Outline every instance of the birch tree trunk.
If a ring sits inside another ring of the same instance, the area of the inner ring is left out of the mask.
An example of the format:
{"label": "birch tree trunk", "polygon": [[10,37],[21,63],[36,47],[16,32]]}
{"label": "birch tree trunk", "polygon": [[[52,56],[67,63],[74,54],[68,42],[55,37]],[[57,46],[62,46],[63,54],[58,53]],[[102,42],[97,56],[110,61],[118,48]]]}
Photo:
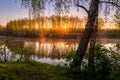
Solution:
{"label": "birch tree trunk", "polygon": [[85,29],[82,36],[80,41],[79,44],[78,48],[76,52],[77,56],[79,57],[79,61],[75,59],[73,61],[73,66],[72,64],[71,68],[74,67],[80,66],[82,61],[87,49],[88,44],[94,30],[94,25],[95,21],[98,16],[99,1],[100,0],[92,0],[91,3],[89,10],[88,18],[87,25],[86,23]]}
{"label": "birch tree trunk", "polygon": [[94,27],[91,37],[90,42],[89,55],[88,64],[89,68],[91,71],[95,71],[94,57],[95,52],[95,48],[96,40],[98,29],[98,16],[97,16],[94,26]]}

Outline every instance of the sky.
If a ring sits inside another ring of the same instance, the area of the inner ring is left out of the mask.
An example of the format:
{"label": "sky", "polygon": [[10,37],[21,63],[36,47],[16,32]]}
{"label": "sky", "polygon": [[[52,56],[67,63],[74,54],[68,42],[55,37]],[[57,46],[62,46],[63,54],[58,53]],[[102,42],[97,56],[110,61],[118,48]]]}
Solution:
{"label": "sky", "polygon": [[16,0],[18,2],[14,2],[16,1],[14,0],[0,0],[0,24],[5,25],[8,21],[20,18],[27,18],[28,16],[28,9],[22,8],[21,9],[21,5],[20,0]]}
{"label": "sky", "polygon": [[[21,0],[16,0],[18,2],[15,2],[15,0],[4,0],[0,0],[0,24],[5,25],[7,25],[5,24],[11,20],[14,20],[20,18],[28,18],[28,12],[29,10],[23,7],[21,7]],[[74,16],[78,15],[80,18],[82,16],[83,18],[83,14],[84,16],[87,15],[84,10],[81,9],[79,13],[76,8],[72,8],[69,15],[73,15]],[[47,9],[48,9],[45,13],[45,14],[51,16],[49,15],[53,15],[53,11],[51,11],[51,7],[48,6]]]}
{"label": "sky", "polygon": [[[4,0],[0,0],[0,24],[5,25],[7,25],[5,24],[11,20],[13,20],[21,18],[28,18],[28,16],[29,10],[23,7],[21,7],[21,0],[16,0],[18,2],[15,2],[15,0]],[[76,7],[72,8],[74,7],[72,7],[69,14],[71,16],[72,15],[73,16],[77,16],[82,17],[87,16],[87,14],[83,9],[79,8],[79,12],[78,12]],[[48,9],[45,11],[45,15],[50,16],[54,14],[53,9],[53,7],[47,6],[46,8]],[[103,13],[100,12],[99,14],[102,16],[103,16]]]}

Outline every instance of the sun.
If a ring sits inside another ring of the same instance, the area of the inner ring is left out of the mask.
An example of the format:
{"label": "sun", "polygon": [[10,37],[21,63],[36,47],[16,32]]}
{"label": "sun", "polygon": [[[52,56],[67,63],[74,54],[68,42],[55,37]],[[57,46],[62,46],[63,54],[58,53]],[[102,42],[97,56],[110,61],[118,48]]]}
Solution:
{"label": "sun", "polygon": [[67,26],[65,25],[61,28],[66,29],[67,29]]}
{"label": "sun", "polygon": [[61,27],[61,31],[66,33],[70,31],[69,30],[67,26],[68,25],[64,25]]}
{"label": "sun", "polygon": [[35,24],[35,29],[38,29],[38,24]]}

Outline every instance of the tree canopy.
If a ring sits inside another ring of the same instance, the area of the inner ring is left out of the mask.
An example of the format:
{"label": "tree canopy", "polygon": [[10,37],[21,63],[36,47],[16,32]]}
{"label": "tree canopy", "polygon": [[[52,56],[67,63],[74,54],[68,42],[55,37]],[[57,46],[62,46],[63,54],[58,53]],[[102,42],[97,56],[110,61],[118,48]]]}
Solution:
{"label": "tree canopy", "polygon": [[[75,8],[80,7],[82,8],[86,11],[88,11],[89,7],[90,7],[91,3],[92,0],[21,0],[22,6],[23,6],[30,9],[30,10],[34,16],[40,16],[44,14],[44,12],[50,4],[54,7],[54,10],[57,15],[68,13],[71,7],[77,7]],[[104,9],[105,14],[108,13],[110,13],[110,10],[113,10],[116,6],[116,11],[117,9],[120,10],[120,0],[99,0],[99,11],[102,9]]]}
{"label": "tree canopy", "polygon": [[120,11],[116,11],[115,18],[114,16],[114,21],[117,27],[120,29]]}

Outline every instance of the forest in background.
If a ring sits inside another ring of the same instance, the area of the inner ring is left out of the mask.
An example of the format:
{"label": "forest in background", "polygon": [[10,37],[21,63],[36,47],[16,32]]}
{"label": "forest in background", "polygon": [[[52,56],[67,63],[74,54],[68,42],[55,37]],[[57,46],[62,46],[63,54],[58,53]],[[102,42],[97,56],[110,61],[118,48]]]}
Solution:
{"label": "forest in background", "polygon": [[[1,24],[0,29],[0,35],[6,36],[19,37],[28,37],[35,38],[39,37],[54,38],[80,38],[81,34],[83,31],[85,27],[84,27],[87,21],[87,17],[85,16],[84,18],[80,18],[77,16],[57,16],[53,15],[49,17],[46,16],[44,17],[30,19],[24,18],[19,19],[15,20],[12,20],[7,23],[6,26],[3,27]],[[98,23],[99,36],[97,37],[108,37],[106,36],[111,37],[118,37],[120,34],[119,35],[119,30],[117,30],[117,28],[112,30],[110,29],[103,29],[103,28],[105,25],[105,21],[100,16],[99,19],[99,25]]]}

